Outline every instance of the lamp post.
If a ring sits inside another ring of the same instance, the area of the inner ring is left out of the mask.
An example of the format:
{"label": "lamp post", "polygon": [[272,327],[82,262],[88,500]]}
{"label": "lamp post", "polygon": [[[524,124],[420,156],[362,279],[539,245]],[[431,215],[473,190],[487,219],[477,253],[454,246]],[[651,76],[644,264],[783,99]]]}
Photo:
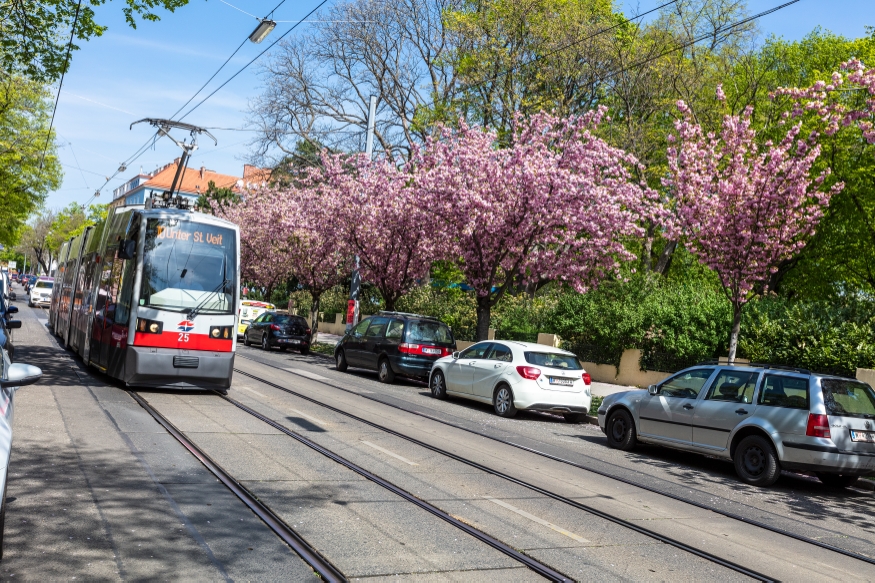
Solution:
{"label": "lamp post", "polygon": [[[359,273],[360,261],[359,256],[356,254],[354,261],[354,268],[351,277],[350,295],[348,302],[347,319],[346,330],[349,331],[358,322],[359,314],[359,299],[361,278]],[[377,100],[377,96],[371,94],[370,98],[367,127],[367,131],[365,152],[368,159],[372,159],[375,124],[375,117]]]}

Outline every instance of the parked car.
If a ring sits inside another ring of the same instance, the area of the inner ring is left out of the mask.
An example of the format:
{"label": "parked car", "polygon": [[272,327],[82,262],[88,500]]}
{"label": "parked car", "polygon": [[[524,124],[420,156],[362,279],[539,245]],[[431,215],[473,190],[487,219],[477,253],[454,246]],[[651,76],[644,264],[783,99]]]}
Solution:
{"label": "parked car", "polygon": [[500,417],[514,417],[519,410],[541,411],[562,414],[568,422],[576,423],[584,420],[591,404],[591,378],[573,353],[544,345],[526,342],[506,341],[483,341],[435,362],[431,372],[429,383],[432,395],[442,400],[448,396],[456,396],[491,404]]}
{"label": "parked car", "polygon": [[362,320],[339,341],[334,352],[337,371],[345,371],[349,366],[378,371],[378,377],[381,382],[392,383],[397,375],[425,380],[429,376],[432,366],[437,359],[452,354],[456,346],[451,330],[446,324],[435,318],[416,314],[384,311]]}
{"label": "parked car", "polygon": [[270,312],[264,312],[249,324],[243,336],[244,343],[247,347],[254,343],[259,344],[264,350],[268,350],[277,345],[283,352],[288,348],[295,348],[305,355],[309,353],[311,338],[311,329],[304,318],[300,316]]}
{"label": "parked car", "polygon": [[875,475],[875,391],[868,385],[854,379],[812,373],[808,370],[764,365],[728,365],[704,364],[686,369],[647,389],[614,394],[605,398],[598,411],[599,423],[611,447],[629,451],[639,442],[655,444],[701,453],[732,460],[740,480],[758,486],[770,486],[778,479],[782,469],[814,472],[826,486],[849,487],[861,476]]}
{"label": "parked car", "polygon": [[22,324],[21,321],[13,319],[14,315],[18,313],[18,307],[12,305],[7,299],[0,297],[0,350],[4,350],[8,353],[10,360],[14,359],[15,348],[12,339],[11,330],[20,328]]}
{"label": "parked car", "polygon": [[54,278],[40,277],[33,283],[28,296],[28,307],[34,307],[42,305],[49,306],[51,302],[51,298]]}
{"label": "parked car", "polygon": [[243,338],[246,330],[253,320],[266,311],[272,312],[276,312],[276,306],[269,303],[252,300],[243,300],[239,301],[238,310],[237,339]]}
{"label": "parked car", "polygon": [[7,495],[7,480],[13,433],[13,418],[15,393],[18,388],[35,383],[41,378],[42,372],[39,368],[30,365],[18,363],[13,364],[5,350],[0,350],[0,390],[0,435],[0,460],[3,464],[0,474],[0,559],[2,559],[2,548]]}

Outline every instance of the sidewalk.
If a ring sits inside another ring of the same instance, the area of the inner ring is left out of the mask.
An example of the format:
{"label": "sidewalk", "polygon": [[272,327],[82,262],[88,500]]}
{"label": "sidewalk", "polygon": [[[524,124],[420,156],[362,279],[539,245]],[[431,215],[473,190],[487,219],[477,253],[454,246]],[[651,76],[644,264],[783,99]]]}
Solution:
{"label": "sidewalk", "polygon": [[242,579],[303,580],[311,570],[232,494],[172,438],[124,390],[85,370],[80,361],[58,346],[45,329],[44,313],[19,304],[22,328],[15,331],[16,361],[40,366],[44,374],[40,382],[16,392],[13,449],[8,474],[4,553],[0,571],[4,580],[13,577],[34,580],[86,579],[95,580],[221,580]]}

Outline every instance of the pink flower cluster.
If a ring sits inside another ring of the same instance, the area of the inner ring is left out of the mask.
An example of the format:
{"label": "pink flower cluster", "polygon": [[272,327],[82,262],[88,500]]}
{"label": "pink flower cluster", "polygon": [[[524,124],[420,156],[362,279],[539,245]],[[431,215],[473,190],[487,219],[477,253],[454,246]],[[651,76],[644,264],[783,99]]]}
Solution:
{"label": "pink flower cluster", "polygon": [[829,173],[829,169],[812,178],[811,169],[820,152],[816,133],[800,139],[800,125],[791,126],[780,143],[765,142],[760,148],[751,125],[751,108],[739,116],[725,116],[720,134],[705,134],[686,107],[681,104],[682,119],[675,123],[677,132],[668,151],[669,175],[663,182],[673,197],[673,210],[663,221],[668,237],[685,241],[689,249],[718,274],[730,300],[737,309],[747,302],[755,285],[766,283],[781,261],[789,258],[800,250],[817,225],[832,195],[841,190],[841,183],[824,190],[823,183]]}

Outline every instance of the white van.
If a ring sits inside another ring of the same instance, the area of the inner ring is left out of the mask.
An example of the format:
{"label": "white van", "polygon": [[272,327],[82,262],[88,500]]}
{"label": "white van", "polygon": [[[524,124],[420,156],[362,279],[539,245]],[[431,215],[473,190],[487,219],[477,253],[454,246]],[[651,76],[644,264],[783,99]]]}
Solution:
{"label": "white van", "polygon": [[250,300],[241,300],[238,309],[237,339],[241,339],[252,320],[256,319],[258,316],[267,311],[276,312],[276,306],[272,304],[265,302]]}

